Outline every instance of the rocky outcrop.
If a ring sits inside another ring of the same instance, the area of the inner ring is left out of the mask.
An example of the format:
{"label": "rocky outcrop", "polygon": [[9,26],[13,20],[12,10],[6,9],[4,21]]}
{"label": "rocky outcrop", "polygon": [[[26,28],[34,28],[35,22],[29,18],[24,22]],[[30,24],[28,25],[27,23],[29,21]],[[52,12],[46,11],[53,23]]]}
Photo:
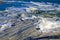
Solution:
{"label": "rocky outcrop", "polygon": [[3,4],[4,2],[5,1],[0,1],[0,4]]}

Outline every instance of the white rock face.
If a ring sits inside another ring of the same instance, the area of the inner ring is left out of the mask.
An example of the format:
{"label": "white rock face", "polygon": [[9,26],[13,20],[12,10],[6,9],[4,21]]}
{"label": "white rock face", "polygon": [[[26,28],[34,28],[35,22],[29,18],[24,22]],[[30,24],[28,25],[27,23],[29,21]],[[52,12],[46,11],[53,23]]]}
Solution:
{"label": "white rock face", "polygon": [[31,7],[27,8],[26,7],[26,11],[30,13],[32,13],[32,11],[37,10],[37,8]]}
{"label": "white rock face", "polygon": [[50,21],[46,19],[48,18],[41,18],[42,20],[37,21],[41,23],[37,24],[38,25],[37,28],[39,25],[40,30],[39,31],[41,30],[43,32],[49,32],[50,30],[55,31],[51,29],[54,29],[60,27],[60,23],[59,25],[60,21],[59,22],[55,21]]}
{"label": "white rock face", "polygon": [[0,31],[2,31],[13,26],[10,25],[12,25],[11,21],[10,23],[5,24],[4,23],[0,29]]}
{"label": "white rock face", "polygon": [[[24,2],[24,3],[20,5],[24,6],[28,6],[27,7],[23,7],[17,8],[19,7],[12,7],[14,6],[6,8],[5,12],[6,11],[7,12],[6,15],[8,16],[4,17],[0,17],[1,20],[1,18],[5,20],[6,18],[6,22],[10,17],[12,21],[12,17],[13,18],[17,20],[15,17],[19,14],[17,13],[22,14],[21,16],[23,20],[28,19],[33,19],[38,17],[34,16],[28,17],[24,14],[27,13],[29,14],[35,11],[36,10],[45,10],[43,11],[50,10],[60,10],[60,5],[56,5],[59,7],[56,7],[53,5],[49,3],[48,4],[44,3],[36,2],[29,2],[31,3],[27,2],[29,3]],[[41,28],[41,30],[46,32],[47,30],[52,29],[59,27],[60,27],[60,23],[59,25],[60,22],[54,21],[56,22],[47,20],[47,18],[41,18],[42,20],[37,21],[40,23],[36,25],[40,27],[38,28]],[[3,23],[2,27],[0,29],[3,30],[12,26],[10,25],[13,23],[9,23],[5,24],[2,22],[0,23]],[[21,1],[21,3],[22,3],[22,2]],[[37,6],[34,6],[35,5]],[[5,13],[4,14],[5,16]]]}

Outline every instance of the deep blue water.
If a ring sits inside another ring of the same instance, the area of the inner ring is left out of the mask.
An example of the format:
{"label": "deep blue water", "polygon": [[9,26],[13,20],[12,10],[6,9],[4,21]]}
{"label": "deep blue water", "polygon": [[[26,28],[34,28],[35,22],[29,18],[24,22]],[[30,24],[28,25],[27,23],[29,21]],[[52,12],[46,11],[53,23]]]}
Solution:
{"label": "deep blue water", "polygon": [[[1,10],[5,10],[6,8],[8,8],[8,7],[18,7],[19,9],[20,7],[28,7],[28,5],[30,5],[31,3],[30,2],[26,2],[24,3],[24,2],[5,2],[6,3],[0,4],[0,12]],[[25,5],[24,4],[27,4],[27,6]],[[23,5],[22,4],[23,4]]]}
{"label": "deep blue water", "polygon": [[[13,5],[14,7],[23,7],[21,4],[23,3],[19,3],[19,2],[13,2],[13,3],[3,3],[3,4],[0,4],[0,10],[5,10],[7,7],[12,7]],[[34,1],[34,2],[45,2],[46,3],[46,2],[57,3],[60,4],[60,0],[20,0],[20,1]],[[11,1],[11,0],[8,0],[8,1]],[[16,0],[15,1],[16,1]],[[24,3],[23,4],[24,4]],[[24,7],[25,7],[25,6]]]}
{"label": "deep blue water", "polygon": [[60,0],[21,0],[24,1],[30,1],[41,2],[47,2],[58,3],[60,4]]}
{"label": "deep blue water", "polygon": [[[18,0],[19,1],[28,1],[29,2],[30,1],[41,2],[41,1],[46,2],[58,3],[60,4],[60,0]],[[11,0],[6,0],[9,1],[13,1]],[[17,0],[13,0],[16,1],[17,1]]]}
{"label": "deep blue water", "polygon": [[[22,3],[16,2],[12,2],[14,3],[6,3],[0,4],[0,10],[4,10],[8,7],[13,7],[11,6],[18,7],[22,7],[21,3],[22,5]],[[24,4],[25,3],[23,3],[23,4]]]}

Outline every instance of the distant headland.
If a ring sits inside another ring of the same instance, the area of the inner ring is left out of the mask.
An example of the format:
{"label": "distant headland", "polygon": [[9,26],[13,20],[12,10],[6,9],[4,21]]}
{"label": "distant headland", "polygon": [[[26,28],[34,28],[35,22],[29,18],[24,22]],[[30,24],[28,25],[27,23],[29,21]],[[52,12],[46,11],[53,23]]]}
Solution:
{"label": "distant headland", "polygon": [[0,1],[0,4],[6,3],[4,1]]}

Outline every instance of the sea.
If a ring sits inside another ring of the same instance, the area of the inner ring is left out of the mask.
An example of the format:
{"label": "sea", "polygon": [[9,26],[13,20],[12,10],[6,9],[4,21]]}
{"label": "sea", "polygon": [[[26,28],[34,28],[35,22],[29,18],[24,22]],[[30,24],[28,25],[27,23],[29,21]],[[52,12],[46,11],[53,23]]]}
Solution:
{"label": "sea", "polygon": [[21,1],[13,0],[15,1],[11,0],[8,0],[4,1],[4,3],[1,3],[0,6],[0,11],[7,9],[6,8],[14,6],[15,7],[24,7],[20,5],[25,3],[22,2],[29,2],[27,3],[28,5],[31,1],[34,2],[43,2],[48,3],[46,2],[53,3],[60,4],[60,0],[19,0]]}

